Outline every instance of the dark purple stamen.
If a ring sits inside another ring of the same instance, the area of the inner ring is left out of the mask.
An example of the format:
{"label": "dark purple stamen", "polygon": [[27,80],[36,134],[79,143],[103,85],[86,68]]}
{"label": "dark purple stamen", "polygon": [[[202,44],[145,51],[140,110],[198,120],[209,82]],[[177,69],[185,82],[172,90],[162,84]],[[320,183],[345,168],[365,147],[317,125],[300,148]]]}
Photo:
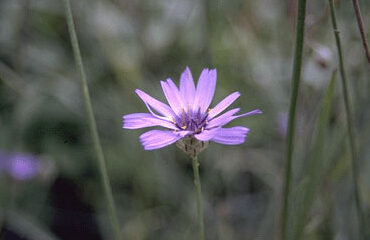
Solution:
{"label": "dark purple stamen", "polygon": [[203,131],[207,124],[207,121],[208,113],[206,113],[202,115],[199,110],[195,113],[189,110],[186,114],[185,111],[182,111],[182,116],[177,118],[175,122],[175,124],[179,129],[180,130],[184,130],[193,131],[194,133],[198,133]]}

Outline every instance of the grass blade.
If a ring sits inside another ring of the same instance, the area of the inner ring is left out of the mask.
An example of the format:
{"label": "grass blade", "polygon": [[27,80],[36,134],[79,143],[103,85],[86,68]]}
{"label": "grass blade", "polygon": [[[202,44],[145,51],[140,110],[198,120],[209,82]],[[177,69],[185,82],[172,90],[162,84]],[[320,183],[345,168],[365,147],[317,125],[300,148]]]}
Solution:
{"label": "grass blade", "polygon": [[77,67],[80,73],[83,95],[87,111],[89,123],[89,127],[97,159],[101,177],[103,187],[107,200],[108,208],[114,231],[115,238],[118,240],[120,238],[119,229],[118,218],[117,220],[116,212],[111,186],[106,167],[103,151],[101,146],[96,124],[93,111],[89,93],[88,86],[80,52],[77,36],[75,30],[72,12],[70,2],[69,0],[64,0],[65,10],[71,41],[75,59]]}
{"label": "grass blade", "polygon": [[292,91],[290,103],[289,116],[287,138],[287,156],[285,169],[285,173],[283,202],[281,222],[281,240],[285,240],[287,236],[287,228],[289,203],[291,175],[292,167],[292,157],[294,146],[295,117],[296,113],[296,109],[301,73],[302,61],[302,57],[304,38],[305,17],[306,13],[306,0],[298,0],[298,10],[297,19],[296,34],[295,51],[293,67],[292,84]]}
{"label": "grass blade", "polygon": [[297,221],[294,235],[294,239],[302,239],[302,236],[307,216],[311,207],[316,193],[323,175],[323,169],[322,163],[326,140],[326,134],[330,116],[333,96],[335,83],[335,76],[336,72],[334,71],[323,98],[322,103],[321,110],[319,116],[315,133],[313,145],[309,162],[309,166],[308,170],[307,175],[303,180],[307,181],[304,189],[303,196],[303,205],[300,209]]}
{"label": "grass blade", "polygon": [[337,25],[334,4],[333,0],[327,0],[329,1],[331,17],[333,30],[337,47],[338,54],[339,58],[339,66],[342,83],[342,93],[344,98],[345,110],[346,117],[349,142],[350,149],[351,155],[352,173],[354,184],[354,193],[356,209],[359,222],[360,233],[361,239],[365,239],[365,226],[361,203],[359,193],[358,173],[356,148],[356,144],[354,134],[352,119],[352,113],[346,76],[344,65],[343,57],[342,53],[341,42]]}

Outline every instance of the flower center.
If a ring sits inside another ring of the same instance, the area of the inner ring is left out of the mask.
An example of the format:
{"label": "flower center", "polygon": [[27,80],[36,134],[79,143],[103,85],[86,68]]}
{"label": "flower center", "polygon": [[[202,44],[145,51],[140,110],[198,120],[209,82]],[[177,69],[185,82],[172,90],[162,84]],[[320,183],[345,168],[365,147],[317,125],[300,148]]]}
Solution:
{"label": "flower center", "polygon": [[185,110],[183,110],[181,116],[176,118],[174,122],[176,125],[180,130],[184,130],[193,131],[194,133],[198,133],[203,131],[208,123],[207,119],[208,115],[208,113],[204,114],[201,114],[199,109],[197,112],[192,112],[190,109],[186,114]]}

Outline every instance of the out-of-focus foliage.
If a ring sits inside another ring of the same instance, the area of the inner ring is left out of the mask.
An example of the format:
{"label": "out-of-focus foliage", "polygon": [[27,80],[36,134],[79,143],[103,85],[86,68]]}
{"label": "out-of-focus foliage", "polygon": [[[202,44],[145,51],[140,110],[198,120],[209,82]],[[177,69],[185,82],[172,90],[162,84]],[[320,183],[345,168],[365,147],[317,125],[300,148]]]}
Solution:
{"label": "out-of-focus foliage", "polygon": [[[208,239],[273,239],[278,236],[285,151],[286,112],[289,106],[296,1],[254,0],[202,0],[155,0],[82,0],[71,2],[96,118],[116,202],[123,239],[196,239],[196,213],[191,162],[175,145],[156,151],[144,151],[137,138],[144,130],[131,131],[122,129],[122,114],[148,111],[134,92],[137,87],[164,101],[159,81],[171,77],[177,84],[181,72],[189,65],[196,80],[202,68],[210,67],[218,69],[218,80],[214,103],[236,90],[243,93],[237,103],[245,111],[258,108],[264,111],[263,115],[237,120],[233,125],[245,125],[252,129],[246,143],[239,146],[225,146],[213,144],[199,156],[204,199],[206,235]],[[44,165],[46,174],[28,181],[16,181],[0,171],[0,225],[4,226],[3,236],[9,231],[22,232],[31,239],[39,230],[48,237],[54,235],[62,239],[111,239],[110,226],[87,124],[78,75],[73,59],[62,2],[55,0],[1,0],[0,5],[0,150],[4,152],[22,152],[38,156]],[[340,85],[336,83],[336,87],[323,156],[320,160],[322,168],[316,197],[305,221],[303,239],[357,239],[357,224],[352,193],[352,182]],[[298,107],[296,147],[294,154],[294,171],[292,217],[302,205],[300,194],[307,185],[305,178],[311,154],[313,135],[325,90],[333,71],[337,66],[337,58],[326,0],[308,1],[303,76]],[[360,187],[365,213],[369,216],[370,196],[370,112],[368,107],[370,99],[370,85],[369,70],[363,51],[351,3],[336,0],[346,67],[355,114],[356,139],[359,145]],[[362,0],[361,5],[363,13],[370,12],[370,3]],[[370,17],[364,14],[366,32],[370,32]],[[293,235],[295,224],[291,223]]]}

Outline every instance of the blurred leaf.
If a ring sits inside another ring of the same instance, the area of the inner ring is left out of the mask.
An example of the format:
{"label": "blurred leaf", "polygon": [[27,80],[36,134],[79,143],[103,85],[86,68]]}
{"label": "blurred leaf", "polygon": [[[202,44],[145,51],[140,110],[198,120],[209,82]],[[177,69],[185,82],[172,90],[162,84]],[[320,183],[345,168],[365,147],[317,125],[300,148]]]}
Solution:
{"label": "blurred leaf", "polygon": [[335,72],[334,70],[329,84],[323,98],[321,111],[319,117],[315,134],[313,146],[309,160],[309,167],[307,170],[306,177],[301,181],[303,182],[307,181],[306,187],[304,188],[302,205],[295,209],[295,212],[297,219],[294,230],[294,239],[301,239],[309,210],[310,210],[317,190],[321,182],[323,173],[323,169],[322,165],[326,140],[327,139],[326,134],[330,115],[334,89],[335,83]]}
{"label": "blurred leaf", "polygon": [[6,217],[6,221],[7,227],[14,231],[21,236],[31,240],[58,240],[58,238],[51,233],[47,230],[46,230],[45,226],[41,226],[36,220],[19,212],[13,211],[8,211]]}

